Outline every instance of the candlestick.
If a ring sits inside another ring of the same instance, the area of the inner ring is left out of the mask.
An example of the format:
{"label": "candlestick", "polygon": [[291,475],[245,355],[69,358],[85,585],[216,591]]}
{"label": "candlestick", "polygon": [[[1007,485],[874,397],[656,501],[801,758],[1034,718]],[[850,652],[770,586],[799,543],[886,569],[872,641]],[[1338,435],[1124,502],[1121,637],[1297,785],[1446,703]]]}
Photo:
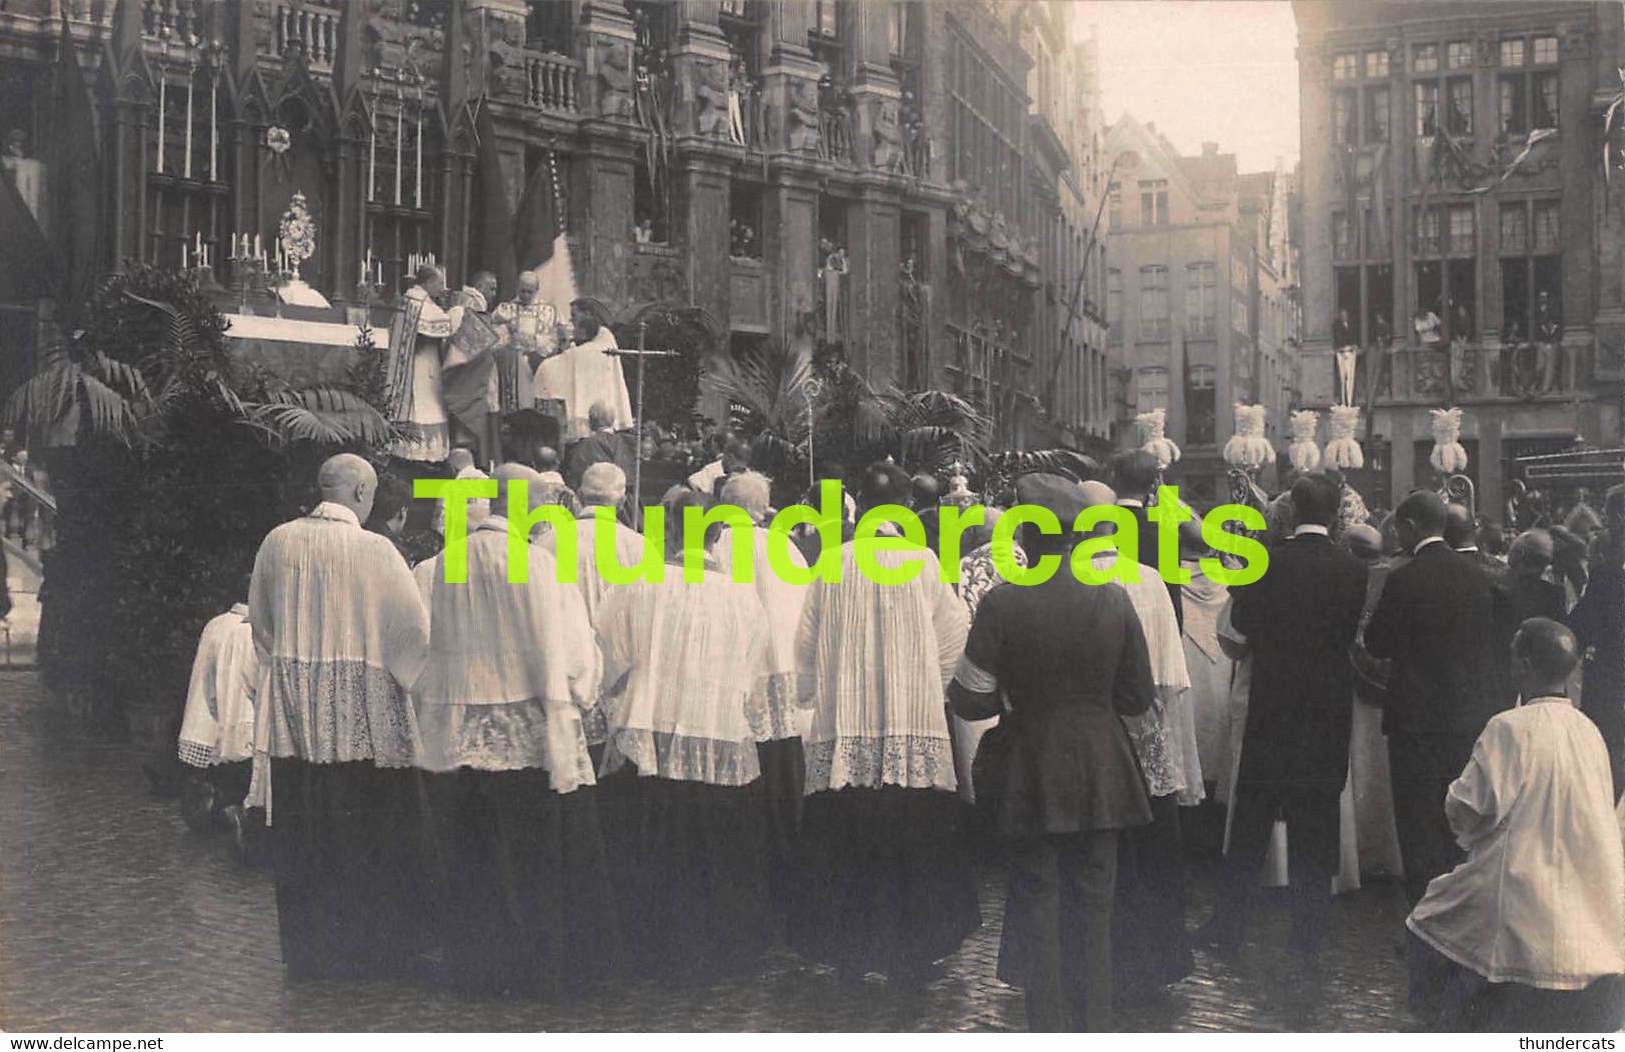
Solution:
{"label": "candlestick", "polygon": [[165,168],[166,99],[167,95],[167,81],[161,72],[160,79],[157,155],[157,172],[163,175]]}
{"label": "candlestick", "polygon": [[218,182],[217,151],[218,144],[217,127],[217,99],[218,83],[216,78],[211,80],[209,176],[211,182]]}
{"label": "candlestick", "polygon": [[397,112],[397,122],[395,146],[395,170],[393,202],[398,207],[402,202],[402,148],[404,127],[403,123],[404,105],[398,105]]}
{"label": "candlestick", "polygon": [[422,112],[422,90],[421,85],[418,90],[418,96],[419,106],[416,124],[415,151],[415,174],[414,207],[418,209],[422,208],[423,117]]}
{"label": "candlestick", "polygon": [[200,230],[199,232],[195,232],[194,246],[194,253],[197,255],[201,255],[203,246]]}
{"label": "candlestick", "polygon": [[182,240],[181,249],[181,258],[180,269],[184,271],[188,268],[188,252],[187,245]]}
{"label": "candlestick", "polygon": [[193,103],[194,95],[194,79],[189,72],[186,94],[186,119],[184,140],[183,177],[190,179],[192,174]]}
{"label": "candlestick", "polygon": [[253,247],[254,255],[263,261],[265,257],[264,251],[262,247],[261,236],[256,232],[253,241]]}

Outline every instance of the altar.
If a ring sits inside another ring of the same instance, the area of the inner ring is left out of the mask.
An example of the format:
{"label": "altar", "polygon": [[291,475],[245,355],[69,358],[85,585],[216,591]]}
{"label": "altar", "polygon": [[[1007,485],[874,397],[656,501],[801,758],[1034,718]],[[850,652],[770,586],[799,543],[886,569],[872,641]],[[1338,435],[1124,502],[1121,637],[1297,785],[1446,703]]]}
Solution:
{"label": "altar", "polygon": [[[234,363],[264,368],[294,387],[347,386],[363,329],[358,318],[343,309],[289,311],[279,316],[225,312],[227,351]],[[372,347],[381,353],[388,349],[390,322],[396,310],[376,307],[362,315],[369,325]]]}

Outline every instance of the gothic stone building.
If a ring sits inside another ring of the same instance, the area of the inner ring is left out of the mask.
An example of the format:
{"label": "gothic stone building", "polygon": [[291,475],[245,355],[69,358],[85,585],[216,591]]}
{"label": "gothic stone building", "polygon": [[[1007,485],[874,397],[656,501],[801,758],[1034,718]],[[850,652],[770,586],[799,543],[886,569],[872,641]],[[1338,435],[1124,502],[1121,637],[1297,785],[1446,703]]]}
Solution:
{"label": "gothic stone building", "polygon": [[[1334,399],[1333,322],[1346,309],[1354,342],[1368,348],[1384,326],[1395,336],[1390,375],[1377,384],[1373,438],[1367,442],[1367,497],[1388,506],[1414,487],[1435,487],[1429,410],[1453,399],[1463,410],[1462,437],[1482,514],[1497,520],[1518,457],[1571,449],[1577,441],[1601,448],[1620,446],[1620,381],[1625,378],[1624,194],[1607,192],[1602,165],[1603,110],[1620,85],[1621,9],[1609,3],[1323,3],[1294,4],[1298,26],[1302,134],[1304,402],[1322,410]],[[1422,349],[1413,324],[1418,312],[1431,312],[1466,348],[1452,380],[1443,353]],[[1552,385],[1530,383],[1528,341],[1542,323],[1559,350]]]}
{"label": "gothic stone building", "polygon": [[[269,247],[293,192],[303,191],[320,233],[302,276],[339,306],[362,295],[362,276],[387,300],[402,289],[414,257],[434,254],[456,286],[481,265],[486,194],[504,193],[511,216],[539,178],[557,188],[581,293],[619,310],[652,300],[702,307],[721,348],[764,338],[808,336],[836,346],[876,384],[958,389],[994,414],[1003,441],[1082,443],[1105,434],[1110,416],[1098,295],[1071,295],[1084,261],[1102,255],[1078,220],[1095,212],[1099,188],[1090,184],[1100,130],[1072,112],[1091,52],[1071,40],[1069,4],[855,0],[351,0],[14,0],[0,7],[0,123],[13,156],[39,166],[49,155],[65,39],[86,73],[99,158],[105,267],[129,260],[196,266],[200,250],[217,270],[245,234]],[[10,304],[6,340],[24,343],[35,303]],[[480,168],[486,114],[502,177],[499,184]],[[51,202],[34,201],[45,223]]]}

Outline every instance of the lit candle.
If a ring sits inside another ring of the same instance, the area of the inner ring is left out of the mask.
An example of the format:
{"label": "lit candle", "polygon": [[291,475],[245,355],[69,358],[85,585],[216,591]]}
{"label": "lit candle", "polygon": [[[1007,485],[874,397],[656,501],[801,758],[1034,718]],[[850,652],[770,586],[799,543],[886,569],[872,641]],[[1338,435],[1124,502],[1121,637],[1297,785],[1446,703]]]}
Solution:
{"label": "lit candle", "polygon": [[167,95],[167,80],[160,74],[160,85],[157,145],[157,172],[163,175],[165,168],[166,99]]}
{"label": "lit candle", "polygon": [[217,127],[217,96],[218,84],[217,80],[211,80],[210,142],[209,165],[210,182],[218,182],[217,151],[218,144]]}
{"label": "lit candle", "polygon": [[397,121],[395,149],[394,205],[399,206],[402,202],[402,155],[403,133],[404,127],[403,122],[404,106],[400,105],[397,110]]}
{"label": "lit candle", "polygon": [[181,249],[181,269],[184,270],[188,269],[188,246],[182,240]]}
{"label": "lit candle", "polygon": [[419,108],[417,116],[415,147],[415,179],[414,208],[422,209],[423,118],[422,113],[422,90],[421,85],[418,90]]}
{"label": "lit candle", "polygon": [[195,232],[195,254],[201,257],[203,246],[203,244],[200,231]]}
{"label": "lit candle", "polygon": [[193,112],[194,91],[193,86],[193,77],[189,75],[186,92],[186,119],[184,135],[183,177],[191,179],[192,171]]}
{"label": "lit candle", "polygon": [[254,255],[263,261],[265,257],[260,234],[254,234],[253,247]]}

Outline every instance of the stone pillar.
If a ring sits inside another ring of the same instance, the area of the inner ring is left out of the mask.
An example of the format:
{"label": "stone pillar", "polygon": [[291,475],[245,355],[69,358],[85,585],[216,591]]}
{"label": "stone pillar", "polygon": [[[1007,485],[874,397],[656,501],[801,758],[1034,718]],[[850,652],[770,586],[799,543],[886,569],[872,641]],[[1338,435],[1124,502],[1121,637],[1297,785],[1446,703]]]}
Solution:
{"label": "stone pillar", "polygon": [[576,262],[581,295],[595,297],[615,306],[629,301],[636,150],[633,144],[601,138],[590,143],[586,151],[572,159],[572,215],[585,217],[585,222],[573,228],[583,230],[581,241],[584,257]]}
{"label": "stone pillar", "polygon": [[818,185],[815,177],[807,173],[787,173],[764,191],[764,256],[776,280],[770,288],[768,310],[771,327],[787,341],[810,329],[817,302]]}
{"label": "stone pillar", "polygon": [[1416,426],[1423,413],[1409,408],[1395,407],[1387,410],[1390,424],[1389,430],[1391,469],[1390,473],[1391,483],[1388,501],[1390,507],[1397,507],[1398,501],[1420,484],[1426,485],[1428,481],[1415,479],[1414,450],[1416,438]]}
{"label": "stone pillar", "polygon": [[[1330,75],[1327,50],[1319,44],[1306,44],[1298,48],[1301,116],[1300,123],[1303,144],[1300,193],[1305,202],[1328,202],[1335,199],[1331,146],[1333,139],[1331,121]],[[1330,211],[1327,207],[1307,207],[1302,210],[1301,274],[1303,314],[1303,344],[1306,359],[1313,354],[1330,354],[1331,342],[1330,327],[1335,308]],[[1395,142],[1405,143],[1409,140],[1396,129]]]}
{"label": "stone pillar", "polygon": [[807,46],[807,34],[811,24],[811,0],[784,0],[770,7],[772,13],[768,25],[770,48],[768,63],[763,70],[763,95],[767,115],[766,148],[769,153],[799,152],[811,155],[817,153],[817,82],[822,70]]}
{"label": "stone pillar", "polygon": [[1503,499],[1501,460],[1502,456],[1503,421],[1498,412],[1482,412],[1477,431],[1479,464],[1477,472],[1476,511],[1479,518],[1499,520]]}
{"label": "stone pillar", "polygon": [[728,318],[731,270],[729,262],[729,200],[730,184],[726,160],[694,157],[681,170],[679,195],[681,214],[672,218],[680,230],[679,238],[686,247],[685,263],[692,304],[706,310],[723,322]]}
{"label": "stone pillar", "polygon": [[727,97],[729,48],[717,22],[717,0],[685,0],[680,9],[682,15],[673,54],[673,63],[677,94],[673,115],[673,133],[679,139],[693,137],[717,143],[728,141]]}
{"label": "stone pillar", "polygon": [[854,369],[881,388],[904,379],[897,343],[897,317],[899,296],[898,263],[900,252],[900,212],[895,198],[871,189],[857,202],[850,205],[847,212],[848,245],[851,267],[848,283],[850,321],[849,336],[849,359]]}

